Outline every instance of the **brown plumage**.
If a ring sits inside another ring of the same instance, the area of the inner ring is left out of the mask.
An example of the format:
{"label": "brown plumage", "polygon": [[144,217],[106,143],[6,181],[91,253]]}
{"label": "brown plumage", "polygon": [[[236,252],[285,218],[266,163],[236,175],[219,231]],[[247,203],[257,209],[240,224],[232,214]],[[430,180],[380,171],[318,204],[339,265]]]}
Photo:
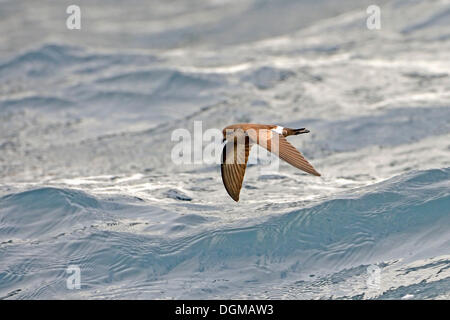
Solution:
{"label": "brown plumage", "polygon": [[293,166],[297,168],[313,175],[320,176],[320,175],[298,150],[287,141],[285,137],[309,132],[306,128],[297,129],[285,128],[274,125],[268,125],[244,123],[231,125],[223,129],[223,133],[225,144],[223,148],[221,170],[223,183],[228,193],[235,201],[239,201],[240,190],[241,190],[247,164],[249,154],[252,146],[256,143],[265,148]]}

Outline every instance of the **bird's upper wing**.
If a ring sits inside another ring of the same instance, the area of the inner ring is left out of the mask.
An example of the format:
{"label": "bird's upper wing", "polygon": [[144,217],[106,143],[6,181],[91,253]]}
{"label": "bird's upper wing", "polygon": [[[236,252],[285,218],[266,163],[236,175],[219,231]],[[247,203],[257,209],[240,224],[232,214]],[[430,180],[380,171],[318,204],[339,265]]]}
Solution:
{"label": "bird's upper wing", "polygon": [[239,201],[239,196],[245,173],[247,163],[252,143],[248,136],[235,137],[227,138],[227,141],[223,148],[221,170],[223,183],[228,193],[235,201]]}
{"label": "bird's upper wing", "polygon": [[252,140],[256,142],[260,145],[278,156],[283,160],[295,167],[306,172],[316,176],[321,176],[313,167],[304,157],[293,145],[288,142],[284,136],[270,130],[266,130],[269,131],[265,134],[261,134],[256,138],[251,136]]}

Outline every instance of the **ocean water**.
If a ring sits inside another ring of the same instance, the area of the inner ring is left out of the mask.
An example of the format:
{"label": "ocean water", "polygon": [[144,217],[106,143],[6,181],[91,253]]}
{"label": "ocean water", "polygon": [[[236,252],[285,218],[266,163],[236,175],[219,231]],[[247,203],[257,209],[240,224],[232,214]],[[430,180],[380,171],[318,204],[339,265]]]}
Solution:
{"label": "ocean water", "polygon": [[[450,299],[450,3],[446,1],[381,1],[381,30],[368,30],[366,8],[372,1],[261,1],[127,1],[79,1],[82,14],[81,30],[66,29],[66,4],[53,1],[0,1],[0,105],[0,299],[267,299]],[[195,121],[201,121],[203,131],[239,122],[272,123],[288,127],[307,127],[312,133],[288,138],[322,174],[321,178],[310,176],[282,162],[278,171],[261,162],[248,166],[239,204],[225,193],[218,164],[178,165],[171,160],[172,132],[180,127],[193,131]],[[67,284],[72,266],[80,269],[80,289],[71,289]]]}

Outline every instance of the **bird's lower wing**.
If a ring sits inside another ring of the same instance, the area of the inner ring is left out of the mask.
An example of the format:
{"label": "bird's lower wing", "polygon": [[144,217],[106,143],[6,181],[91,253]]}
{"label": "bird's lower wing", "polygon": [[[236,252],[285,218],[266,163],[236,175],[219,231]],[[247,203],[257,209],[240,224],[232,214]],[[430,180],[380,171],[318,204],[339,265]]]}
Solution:
{"label": "bird's lower wing", "polygon": [[249,138],[245,137],[240,141],[236,138],[231,139],[224,145],[222,153],[222,159],[221,170],[223,183],[229,195],[236,201],[238,201],[245,173],[247,162],[252,144]]}
{"label": "bird's lower wing", "polygon": [[268,139],[258,139],[258,144],[275,154],[280,158],[295,167],[306,172],[316,176],[321,176],[314,168],[294,146],[288,142],[284,136],[274,132],[269,132],[268,136],[267,134]]}

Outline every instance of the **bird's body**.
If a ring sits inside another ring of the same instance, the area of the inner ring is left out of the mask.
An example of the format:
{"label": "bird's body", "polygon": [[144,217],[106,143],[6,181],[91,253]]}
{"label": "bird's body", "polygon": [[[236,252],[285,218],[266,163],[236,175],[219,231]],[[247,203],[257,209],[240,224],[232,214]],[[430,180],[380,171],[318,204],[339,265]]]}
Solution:
{"label": "bird's body", "polygon": [[274,125],[255,124],[249,123],[243,123],[239,124],[235,124],[228,126],[223,129],[224,139],[226,136],[227,131],[243,130],[244,132],[248,132],[248,130],[254,130],[258,132],[258,131],[265,130],[271,130],[284,136],[294,135],[299,133],[294,133],[299,130],[304,130],[306,131],[300,133],[306,133],[310,132],[304,128],[300,129],[295,129],[285,128],[280,126]]}
{"label": "bird's body", "polygon": [[243,123],[228,126],[223,129],[223,134],[225,143],[223,148],[221,170],[223,183],[228,193],[235,201],[239,201],[239,196],[251,147],[256,143],[277,155],[282,159],[299,169],[314,175],[321,176],[295,147],[288,142],[285,137],[309,132],[306,128],[297,129],[285,128],[280,126],[259,124]]}

